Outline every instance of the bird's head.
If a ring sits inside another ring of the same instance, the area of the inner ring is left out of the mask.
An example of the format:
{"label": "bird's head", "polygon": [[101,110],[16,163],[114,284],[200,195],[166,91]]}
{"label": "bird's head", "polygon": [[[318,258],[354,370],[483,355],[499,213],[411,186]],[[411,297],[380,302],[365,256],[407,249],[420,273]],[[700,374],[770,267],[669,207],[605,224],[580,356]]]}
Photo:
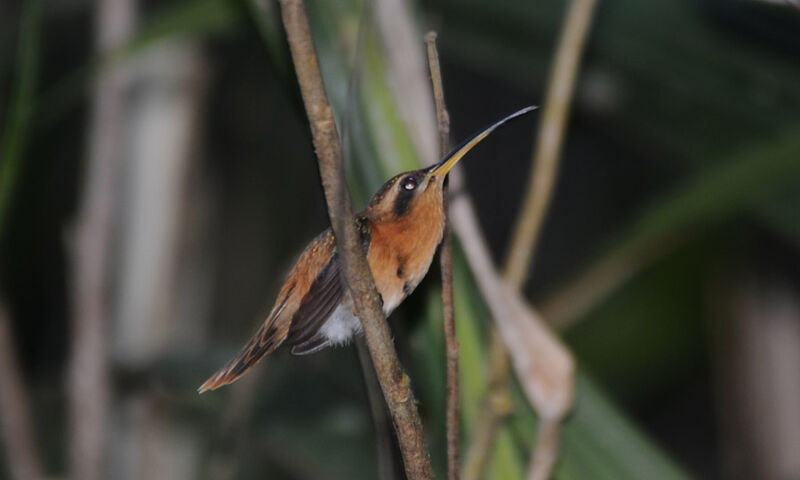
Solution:
{"label": "bird's head", "polygon": [[535,110],[536,106],[528,106],[498,121],[474,134],[455,148],[439,162],[429,167],[402,173],[388,180],[375,194],[368,205],[367,210],[373,218],[383,220],[400,220],[419,208],[441,207],[443,200],[443,186],[446,178],[451,169],[474,147],[500,126],[513,119]]}

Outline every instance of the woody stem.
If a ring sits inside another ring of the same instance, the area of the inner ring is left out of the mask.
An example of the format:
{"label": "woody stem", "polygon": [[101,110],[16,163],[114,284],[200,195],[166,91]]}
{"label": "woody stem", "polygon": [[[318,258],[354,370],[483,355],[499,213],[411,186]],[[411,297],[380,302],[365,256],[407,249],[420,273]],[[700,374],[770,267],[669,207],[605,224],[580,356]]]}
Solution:
{"label": "woody stem", "polygon": [[332,110],[325,91],[303,0],[280,0],[282,17],[305,108],[308,116],[330,219],[342,265],[343,276],[353,299],[357,315],[362,323],[368,348],[386,401],[393,419],[408,479],[433,479],[429,456],[424,441],[422,426],[408,378],[399,362],[377,291],[354,225],[352,207],[341,158],[341,149]]}

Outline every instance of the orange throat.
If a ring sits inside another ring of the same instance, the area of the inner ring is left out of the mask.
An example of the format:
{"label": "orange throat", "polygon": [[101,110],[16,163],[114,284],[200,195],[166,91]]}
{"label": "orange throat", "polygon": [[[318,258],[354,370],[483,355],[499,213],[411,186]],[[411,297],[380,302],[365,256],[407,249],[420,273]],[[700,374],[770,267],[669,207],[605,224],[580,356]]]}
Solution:
{"label": "orange throat", "polygon": [[407,214],[398,219],[376,222],[372,224],[368,261],[378,290],[384,302],[384,310],[388,315],[412,292],[425,276],[431,264],[436,249],[442,238],[444,227],[444,213],[440,192],[432,192],[418,198],[415,204]]}

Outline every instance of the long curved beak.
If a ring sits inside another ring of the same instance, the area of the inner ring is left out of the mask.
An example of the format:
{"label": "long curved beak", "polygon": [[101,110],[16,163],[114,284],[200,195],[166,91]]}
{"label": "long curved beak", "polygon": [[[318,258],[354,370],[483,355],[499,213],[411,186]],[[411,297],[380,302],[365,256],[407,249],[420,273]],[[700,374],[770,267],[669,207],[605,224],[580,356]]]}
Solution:
{"label": "long curved beak", "polygon": [[537,109],[539,106],[528,106],[507,116],[478,132],[474,134],[454,149],[438,163],[433,166],[429,172],[427,178],[429,178],[440,175],[445,176],[454,166],[460,160],[474,147],[483,140],[497,128],[510,121]]}

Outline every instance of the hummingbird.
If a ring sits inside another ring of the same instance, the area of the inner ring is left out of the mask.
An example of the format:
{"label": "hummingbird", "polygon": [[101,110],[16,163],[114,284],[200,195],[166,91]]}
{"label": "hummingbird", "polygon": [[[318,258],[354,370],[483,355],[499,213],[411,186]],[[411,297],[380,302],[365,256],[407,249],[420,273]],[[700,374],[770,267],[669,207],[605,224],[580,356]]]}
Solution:
{"label": "hummingbird", "polygon": [[[450,170],[474,147],[500,126],[537,108],[529,106],[509,115],[473,134],[437,163],[429,167],[402,173],[391,178],[376,192],[364,210],[356,214],[354,219],[385,314],[389,316],[402,301],[410,295],[426,275],[438,246],[442,241],[446,218],[444,208],[445,180]],[[331,346],[346,344],[363,328],[354,310],[354,305],[343,279],[334,236],[330,228],[312,240],[289,273],[266,320],[237,355],[199,387],[199,393],[216,389],[235,381],[244,375],[265,356],[285,344],[291,346],[291,354],[307,355]]]}

